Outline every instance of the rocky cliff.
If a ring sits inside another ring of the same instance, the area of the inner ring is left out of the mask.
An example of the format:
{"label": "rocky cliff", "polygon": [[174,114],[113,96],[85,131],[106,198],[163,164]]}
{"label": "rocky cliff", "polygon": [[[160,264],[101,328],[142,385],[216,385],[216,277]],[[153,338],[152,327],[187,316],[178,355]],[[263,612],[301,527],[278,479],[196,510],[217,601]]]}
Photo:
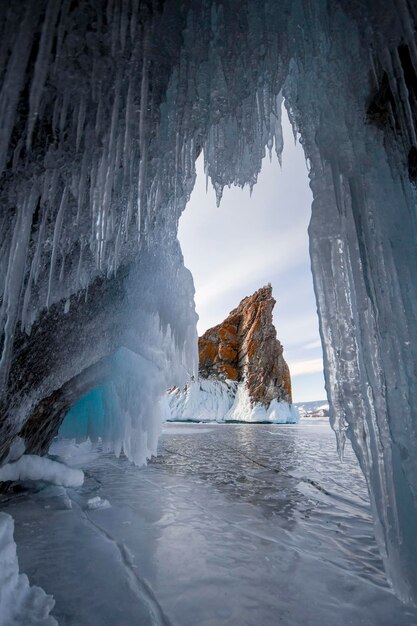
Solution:
{"label": "rocky cliff", "polygon": [[245,381],[252,403],[260,403],[267,405],[273,400],[292,402],[290,372],[283,356],[283,347],[277,338],[272,316],[272,312],[276,302],[272,295],[272,288],[270,284],[242,300],[222,323],[206,331],[199,339],[199,369],[201,377],[225,380]]}

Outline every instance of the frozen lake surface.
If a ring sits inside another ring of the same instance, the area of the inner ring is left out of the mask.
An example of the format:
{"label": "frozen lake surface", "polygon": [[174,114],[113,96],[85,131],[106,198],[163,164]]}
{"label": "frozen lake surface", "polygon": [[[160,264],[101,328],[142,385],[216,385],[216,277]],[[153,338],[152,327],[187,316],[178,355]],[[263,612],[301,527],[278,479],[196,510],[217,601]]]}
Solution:
{"label": "frozen lake surface", "polygon": [[327,425],[309,422],[291,426],[170,424],[165,427],[159,444],[160,454],[144,469],[138,469],[123,458],[118,460],[108,454],[87,456],[85,484],[77,490],[38,485],[36,489],[8,498],[2,496],[2,510],[14,516],[20,569],[28,575],[31,583],[41,586],[57,600],[53,614],[62,626],[125,626],[159,624],[182,626],[301,626],[416,626],[417,612],[402,605],[389,591],[375,543],[365,482],[350,448],[342,465],[338,462],[333,434]]}

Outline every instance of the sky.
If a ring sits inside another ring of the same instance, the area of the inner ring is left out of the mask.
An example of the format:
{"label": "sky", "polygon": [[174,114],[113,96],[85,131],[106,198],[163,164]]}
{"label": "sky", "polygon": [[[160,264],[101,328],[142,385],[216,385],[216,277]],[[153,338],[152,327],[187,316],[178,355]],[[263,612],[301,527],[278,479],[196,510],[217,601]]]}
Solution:
{"label": "sky", "polygon": [[199,317],[198,334],[223,321],[228,314],[242,299],[268,283],[272,284],[275,299],[274,322],[278,337],[284,347],[284,356],[290,368],[293,388],[293,402],[325,399],[322,356],[309,256],[307,228],[310,218],[312,197],[308,182],[308,175],[302,146],[295,144],[291,126],[283,110],[284,149],[281,169],[275,153],[271,163],[267,155],[251,197],[248,188],[226,188],[219,208],[216,207],[215,193],[210,183],[207,192],[202,155],[197,162],[197,180],[190,200],[180,220],[179,237],[186,266],[192,271],[196,291],[195,300]]}

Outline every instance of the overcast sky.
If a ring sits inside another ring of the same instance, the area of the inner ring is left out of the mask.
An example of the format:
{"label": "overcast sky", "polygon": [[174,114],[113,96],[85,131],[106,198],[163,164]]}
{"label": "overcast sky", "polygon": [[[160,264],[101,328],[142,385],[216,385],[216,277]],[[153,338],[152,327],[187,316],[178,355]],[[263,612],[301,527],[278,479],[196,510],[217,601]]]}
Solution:
{"label": "overcast sky", "polygon": [[263,168],[251,197],[248,189],[225,189],[220,208],[216,207],[215,195],[210,183],[207,194],[202,156],[197,163],[197,181],[190,201],[180,221],[179,236],[186,264],[193,274],[196,292],[196,308],[200,318],[198,326],[199,336],[208,328],[221,322],[240,301],[267,283],[271,282],[275,299],[274,321],[279,339],[284,347],[284,355],[291,370],[294,401],[320,400],[326,398],[322,370],[322,355],[308,249],[307,229],[310,217],[312,199],[303,151],[299,144],[295,145],[289,121],[283,114],[284,146],[282,171],[275,155],[270,164],[269,157],[264,159]]}

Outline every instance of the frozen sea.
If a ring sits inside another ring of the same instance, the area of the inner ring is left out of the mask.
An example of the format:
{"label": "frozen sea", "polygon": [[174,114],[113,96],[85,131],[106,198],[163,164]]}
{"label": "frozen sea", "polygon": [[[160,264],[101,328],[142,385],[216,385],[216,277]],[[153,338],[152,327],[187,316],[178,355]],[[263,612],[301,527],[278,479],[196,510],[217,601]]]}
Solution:
{"label": "frozen sea", "polygon": [[20,494],[1,498],[1,509],[14,516],[20,568],[32,582],[54,596],[56,603],[53,614],[62,626],[125,626],[159,624],[182,626],[417,626],[417,612],[401,604],[392,594],[386,582],[374,538],[366,486],[352,451],[347,449],[344,464],[338,461],[333,433],[325,422],[305,421],[298,425],[210,424],[166,424],[159,444],[159,455],[145,469],[138,469],[125,459],[103,454],[87,454],[82,462],[87,475],[83,488],[65,489],[39,484]]}

